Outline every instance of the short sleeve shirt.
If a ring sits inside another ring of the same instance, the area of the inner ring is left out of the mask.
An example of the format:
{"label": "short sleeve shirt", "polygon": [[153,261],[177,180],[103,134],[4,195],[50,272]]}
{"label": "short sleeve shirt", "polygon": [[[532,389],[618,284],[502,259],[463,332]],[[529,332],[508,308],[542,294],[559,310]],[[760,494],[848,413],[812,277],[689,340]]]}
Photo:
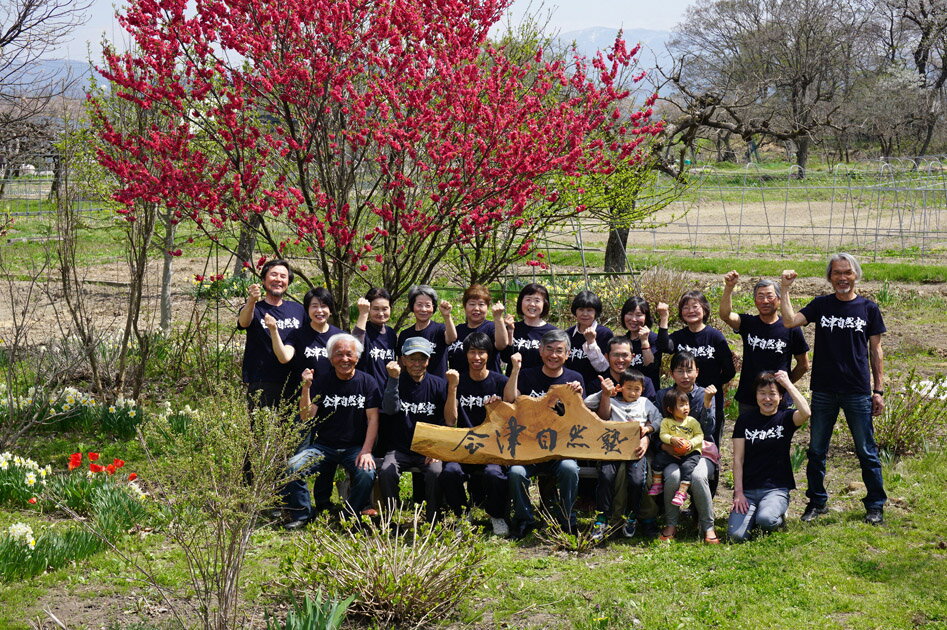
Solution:
{"label": "short sleeve shirt", "polygon": [[445,379],[429,374],[419,382],[414,381],[404,370],[399,378],[398,393],[401,407],[396,414],[385,418],[394,424],[390,433],[391,441],[388,448],[409,453],[413,438],[415,427],[418,422],[423,422],[440,425],[444,425],[444,411],[447,395],[447,384]]}
{"label": "short sleeve shirt", "polygon": [[[541,326],[531,326],[522,321],[518,321],[514,323],[513,335],[509,346],[502,351],[501,355],[504,361],[509,363],[512,355],[518,352],[522,357],[522,369],[541,366],[542,362],[539,353],[540,341],[545,333],[557,329],[552,325],[547,323]],[[511,367],[508,366],[507,375],[511,373]],[[582,382],[581,378],[577,380]]]}
{"label": "short sleeve shirt", "polygon": [[[466,356],[463,349],[463,343],[470,334],[474,332],[481,332],[489,336],[492,343],[495,339],[495,326],[493,321],[485,320],[481,325],[475,328],[469,327],[466,323],[462,323],[456,326],[457,336],[457,340],[448,346],[448,368],[457,370],[461,375],[468,370],[468,366]],[[495,352],[488,363],[488,369],[495,372],[501,372],[499,353]]]}
{"label": "short sleeve shirt", "polygon": [[336,334],[344,333],[341,329],[331,324],[325,332],[319,332],[313,329],[311,325],[305,325],[291,332],[285,342],[294,348],[293,364],[292,370],[295,375],[308,368],[313,370],[316,375],[332,370],[331,365],[328,360],[327,345],[329,339]]}
{"label": "short sleeve shirt", "polygon": [[744,439],[743,489],[760,490],[779,488],[792,489],[796,488],[791,465],[790,452],[792,437],[797,428],[792,419],[794,411],[790,409],[781,409],[771,416],[763,416],[758,409],[740,415],[734,426],[733,439]]}
{"label": "short sleeve shirt", "polygon": [[508,380],[506,376],[489,370],[486,378],[480,381],[475,380],[470,377],[469,370],[460,374],[457,394],[458,406],[458,426],[469,428],[478,426],[486,420],[485,401],[493,396],[503,396],[503,392]]}
{"label": "short sleeve shirt", "polygon": [[579,373],[564,367],[562,373],[556,377],[549,377],[543,371],[542,367],[533,367],[535,368],[521,369],[519,374],[517,384],[517,388],[520,394],[536,398],[540,398],[547,393],[551,386],[558,384],[563,384],[575,381],[582,383],[582,377]]}
{"label": "short sleeve shirt", "polygon": [[279,334],[284,344],[291,332],[301,328],[306,317],[305,309],[300,303],[285,300],[278,306],[274,306],[263,300],[255,303],[252,322],[248,328],[242,367],[242,378],[245,383],[262,382],[285,382],[291,371],[290,364],[283,364],[278,361],[272,348],[272,342],[269,331],[263,321],[265,315],[270,314],[276,321]]}
{"label": "short sleeve shirt", "polygon": [[870,337],[887,332],[878,305],[860,295],[849,301],[841,301],[833,294],[817,297],[800,310],[808,322],[815,325],[815,347],[810,385],[813,392],[830,392],[846,394],[871,394],[871,389],[868,342]]}
{"label": "short sleeve shirt", "polygon": [[369,322],[367,325],[364,344],[364,349],[357,365],[357,369],[364,372],[373,378],[379,390],[383,392],[388,376],[386,368],[387,363],[396,359],[397,335],[393,328],[386,325],[383,332],[379,326]]}
{"label": "short sleeve shirt", "polygon": [[417,330],[412,326],[401,331],[398,335],[396,353],[400,356],[401,348],[406,340],[413,337],[421,337],[431,342],[434,347],[434,351],[429,360],[427,372],[443,378],[447,369],[447,346],[445,336],[446,327],[443,323],[431,322],[422,330]]}
{"label": "short sleeve shirt", "polygon": [[311,396],[317,407],[314,431],[316,432],[315,442],[333,448],[349,448],[363,445],[367,430],[367,409],[380,407],[380,392],[373,378],[357,370],[350,380],[340,380],[334,371],[323,374],[320,378],[314,379],[310,392]]}
{"label": "short sleeve shirt", "polygon": [[[598,378],[598,373],[593,367],[583,348],[585,341],[585,336],[577,331],[577,326],[572,326],[565,332],[570,336],[571,344],[570,356],[566,363],[566,367],[580,373],[583,378],[582,383],[586,392],[590,394],[600,390],[600,382]],[[608,341],[615,335],[610,329],[600,324],[596,324],[596,343],[604,355],[607,350]]]}
{"label": "short sleeve shirt", "polygon": [[755,377],[762,372],[783,370],[788,373],[791,369],[792,357],[808,352],[809,347],[804,337],[801,327],[786,329],[780,317],[772,324],[764,323],[758,315],[741,314],[738,333],[743,340],[743,363],[738,387],[735,396],[737,401],[752,405],[756,404],[754,385]]}

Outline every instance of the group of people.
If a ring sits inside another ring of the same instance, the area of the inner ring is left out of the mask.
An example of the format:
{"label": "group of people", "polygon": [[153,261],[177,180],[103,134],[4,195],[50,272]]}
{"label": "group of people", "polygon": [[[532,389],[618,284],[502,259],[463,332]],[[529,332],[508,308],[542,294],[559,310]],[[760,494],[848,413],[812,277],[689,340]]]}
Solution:
{"label": "group of people", "polygon": [[[350,512],[373,515],[371,496],[376,479],[383,499],[394,504],[400,500],[400,475],[409,469],[422,473],[416,496],[425,500],[428,519],[445,510],[459,514],[474,504],[484,507],[496,535],[524,537],[537,523],[528,490],[532,478],[547,479],[543,493],[563,528],[574,530],[580,464],[567,458],[529,465],[480,465],[436,460],[410,450],[417,422],[471,428],[483,424],[490,401],[543,396],[554,385],[565,384],[584,396],[586,406],[604,420],[640,423],[640,442],[630,461],[587,462],[597,466],[595,538],[619,531],[628,538],[643,532],[673,540],[683,504],[690,498],[705,543],[718,543],[713,511],[724,426],[724,390],[736,375],[734,359],[724,334],[708,324],[712,308],[701,291],[688,291],[676,303],[682,329],[668,332],[670,306],[633,297],[623,303],[617,333],[599,323],[603,302],[591,291],[581,291],[570,304],[575,324],[563,330],[549,323],[550,295],[542,284],[528,283],[518,294],[514,316],[481,285],[469,286],[462,295],[464,322],[455,324],[452,305],[425,284],[411,289],[406,305],[415,322],[397,333],[389,324],[393,303],[387,290],[373,287],[357,304],[358,318],[350,334],[329,323],[338,308],[327,289],[311,289],[300,304],[284,297],[294,277],[290,263],[275,259],[263,265],[261,285],[253,285],[238,317],[238,327],[247,331],[243,373],[251,406],[297,406],[306,437],[287,467],[293,478],[283,490],[287,529],[304,528],[314,514],[329,507],[335,468],[343,466],[352,480],[345,505]],[[727,528],[732,541],[745,541],[754,529],[771,530],[784,523],[794,480],[789,449],[794,432],[809,420],[807,505],[801,519],[808,522],[826,512],[825,465],[831,435],[841,408],[851,431],[867,491],[865,522],[881,524],[886,499],[871,418],[883,410],[882,316],[876,304],[855,291],[862,271],[855,257],[842,253],[830,257],[825,274],[833,289],[796,312],[789,297],[797,273],[786,269],[777,283],[763,278],[752,287],[756,313],[733,313],[731,296],[740,279],[736,270],[725,274],[718,314],[742,339],[742,366],[735,396],[740,408],[732,430],[733,502]],[[811,407],[795,385],[809,370],[808,347],[800,328],[815,325]],[[663,355],[669,355],[670,383],[662,388]],[[663,506],[664,528],[658,529],[656,519]],[[316,475],[311,495],[305,478]],[[438,311],[444,323],[432,321]]]}

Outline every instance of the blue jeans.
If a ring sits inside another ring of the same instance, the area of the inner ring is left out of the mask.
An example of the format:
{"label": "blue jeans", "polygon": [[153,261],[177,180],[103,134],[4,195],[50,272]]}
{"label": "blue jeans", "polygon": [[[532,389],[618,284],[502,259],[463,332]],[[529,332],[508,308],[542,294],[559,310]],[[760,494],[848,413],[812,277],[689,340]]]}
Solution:
{"label": "blue jeans", "polygon": [[320,486],[319,480],[328,480],[329,488],[337,466],[341,464],[353,479],[347,503],[347,508],[356,514],[367,507],[375,477],[375,470],[360,469],[355,464],[362,447],[336,448],[314,443],[298,452],[287,462],[287,473],[299,476],[285,485],[282,492],[287,508],[291,513],[293,520],[309,519],[312,515],[309,489],[306,483],[306,478],[312,475],[318,475],[316,485]]}
{"label": "blue jeans", "polygon": [[826,459],[832,434],[840,409],[844,412],[846,420],[853,437],[856,452],[861,468],[863,481],[868,492],[863,501],[866,509],[882,508],[887,498],[883,487],[882,468],[873,434],[871,396],[862,394],[838,394],[822,392],[813,392],[812,397],[810,427],[810,445],[807,453],[808,461],[806,472],[808,484],[806,495],[811,503],[818,507],[825,506],[828,496],[824,483],[826,471]]}
{"label": "blue jeans", "polygon": [[756,525],[765,531],[771,531],[782,525],[789,502],[789,490],[785,488],[772,488],[768,489],[756,489],[744,490],[744,495],[749,505],[747,512],[743,514],[731,510],[728,521],[728,535],[735,542],[743,542],[748,539],[751,529]]}
{"label": "blue jeans", "polygon": [[511,466],[508,473],[510,492],[513,502],[515,520],[519,522],[534,522],[531,503],[528,496],[529,478],[539,475],[555,475],[559,495],[558,510],[557,518],[563,523],[571,523],[574,519],[572,511],[577,495],[579,475],[579,468],[577,462],[571,459],[543,462],[538,464],[518,465]]}

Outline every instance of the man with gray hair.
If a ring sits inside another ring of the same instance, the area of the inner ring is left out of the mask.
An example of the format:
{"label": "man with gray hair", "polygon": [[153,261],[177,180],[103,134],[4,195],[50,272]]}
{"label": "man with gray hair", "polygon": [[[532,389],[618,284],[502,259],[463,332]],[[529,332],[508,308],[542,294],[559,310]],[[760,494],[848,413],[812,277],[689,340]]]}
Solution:
{"label": "man with gray hair", "polygon": [[[573,533],[577,527],[573,509],[578,490],[579,470],[577,462],[571,458],[527,465],[514,465],[509,468],[508,476],[514,509],[514,535],[518,538],[523,538],[536,526],[528,494],[530,477],[541,475],[555,476],[559,497],[557,504],[557,518],[562,528]],[[511,355],[512,370],[504,390],[504,400],[513,403],[521,393],[533,397],[543,397],[552,385],[567,384],[582,396],[583,377],[579,373],[564,367],[565,362],[569,358],[571,347],[570,337],[563,330],[555,329],[545,333],[540,340],[539,354],[543,365],[538,367],[523,369],[521,374],[522,356],[518,353]]]}
{"label": "man with gray hair", "polygon": [[815,298],[797,313],[790,302],[789,290],[798,274],[793,270],[784,270],[781,280],[782,294],[781,308],[784,324],[788,329],[815,323],[815,349],[811,382],[812,410],[807,472],[809,503],[802,516],[802,521],[810,521],[827,512],[826,503],[828,497],[825,486],[826,457],[835,423],[840,409],[844,411],[853,439],[867,493],[863,500],[866,510],[865,522],[874,525],[883,524],[883,507],[886,501],[878,450],[874,440],[872,416],[880,415],[884,409],[882,335],[886,330],[878,305],[856,293],[856,284],[863,274],[858,261],[848,253],[838,253],[829,258],[826,273],[834,293]]}
{"label": "man with gray hair", "polygon": [[314,382],[312,369],[303,370],[302,387],[299,405],[302,422],[313,421],[309,437],[287,464],[288,473],[297,477],[287,484],[283,492],[291,519],[283,526],[291,531],[305,526],[313,515],[306,476],[318,475],[314,489],[317,511],[328,508],[332,479],[337,466],[342,465],[353,479],[347,503],[349,512],[372,515],[376,512],[368,506],[375,477],[375,464],[372,451],[378,431],[378,409],[380,405],[380,394],[375,379],[355,369],[363,349],[362,344],[352,335],[341,333],[333,336],[327,341],[327,351],[332,370],[323,374]]}
{"label": "man with gray hair", "polygon": [[[741,414],[758,409],[754,384],[757,375],[765,371],[785,371],[794,384],[809,370],[808,352],[809,347],[800,328],[785,328],[779,314],[781,292],[779,287],[773,280],[761,279],[753,286],[753,296],[758,315],[732,313],[732,294],[740,278],[739,272],[733,270],[724,275],[724,288],[718,311],[722,320],[741,336],[743,344],[743,354],[739,382],[735,396]],[[785,408],[789,402],[784,395],[780,408]],[[795,358],[795,368],[791,366]]]}

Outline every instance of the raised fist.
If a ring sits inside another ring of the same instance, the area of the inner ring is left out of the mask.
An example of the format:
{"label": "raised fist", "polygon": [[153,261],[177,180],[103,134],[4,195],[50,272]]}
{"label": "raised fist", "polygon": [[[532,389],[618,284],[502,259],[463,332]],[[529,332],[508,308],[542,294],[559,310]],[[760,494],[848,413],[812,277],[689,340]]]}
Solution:
{"label": "raised fist", "polygon": [[781,288],[785,290],[789,288],[797,277],[795,270],[789,269],[782,272],[780,280]]}
{"label": "raised fist", "polygon": [[447,318],[451,315],[452,305],[448,300],[445,299],[440,301],[439,306],[439,310],[443,318]]}
{"label": "raised fist", "polygon": [[259,301],[262,295],[261,290],[260,284],[254,283],[249,286],[248,291],[248,296],[250,301],[255,302]]}
{"label": "raised fist", "polygon": [[733,269],[725,274],[724,279],[725,285],[729,288],[734,288],[738,282],[740,276],[738,272]]}
{"label": "raised fist", "polygon": [[312,368],[306,368],[302,373],[301,378],[303,386],[306,387],[310,386],[313,380],[314,374]]}
{"label": "raised fist", "polygon": [[706,386],[704,394],[704,401],[706,407],[713,399],[717,391],[716,385],[711,384]]}
{"label": "raised fist", "polygon": [[401,372],[401,368],[400,364],[396,361],[389,361],[386,365],[386,370],[389,376],[396,379],[400,377]]}
{"label": "raised fist", "polygon": [[639,330],[638,336],[640,341],[647,341],[649,337],[651,330],[646,326],[641,326]]}
{"label": "raised fist", "polygon": [[597,338],[597,335],[594,327],[591,327],[583,331],[583,335],[587,343],[591,345],[595,343]]}
{"label": "raised fist", "polygon": [[519,353],[514,353],[510,358],[510,363],[514,369],[519,369],[522,364],[522,355]]}
{"label": "raised fist", "polygon": [[503,302],[496,302],[492,304],[492,309],[494,320],[500,319],[503,317],[505,309]]}
{"label": "raised fist", "polygon": [[658,318],[661,327],[666,327],[669,317],[670,310],[668,304],[664,302],[659,302],[656,307],[656,311]]}
{"label": "raised fist", "polygon": [[777,383],[783,387],[783,388],[787,388],[791,383],[787,372],[783,370],[775,371],[774,377]]}
{"label": "raised fist", "polygon": [[357,300],[357,308],[360,315],[367,315],[370,310],[371,304],[368,300],[363,297]]}
{"label": "raised fist", "polygon": [[456,387],[459,382],[459,371],[452,369],[446,370],[445,377],[449,387]]}

